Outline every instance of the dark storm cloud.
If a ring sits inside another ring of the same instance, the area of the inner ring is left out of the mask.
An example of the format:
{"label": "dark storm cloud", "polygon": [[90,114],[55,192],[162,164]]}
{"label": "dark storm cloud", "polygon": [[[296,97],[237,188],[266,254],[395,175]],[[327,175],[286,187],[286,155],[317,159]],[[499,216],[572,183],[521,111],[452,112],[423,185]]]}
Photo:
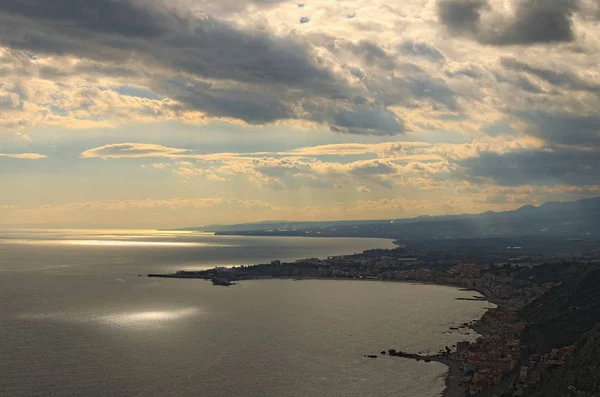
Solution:
{"label": "dark storm cloud", "polygon": [[175,110],[196,110],[205,112],[212,116],[233,118],[243,120],[250,124],[262,124],[296,117],[288,106],[283,103],[281,99],[271,94],[267,91],[255,90],[240,90],[215,87],[207,83],[185,81],[181,79],[165,80],[157,81],[153,89],[183,104],[175,106]]}
{"label": "dark storm cloud", "polygon": [[427,59],[432,62],[441,62],[445,61],[445,57],[435,46],[425,43],[420,43],[409,40],[402,43],[399,47],[400,51],[404,54],[417,57],[421,57]]}
{"label": "dark storm cloud", "polygon": [[554,0],[550,1],[542,0],[522,0],[515,13],[516,17],[497,37],[491,35],[490,40],[490,44],[504,45],[511,44],[526,44],[560,42],[566,42],[574,40],[575,37],[572,24],[572,13],[576,10],[577,0]]}
{"label": "dark storm cloud", "polygon": [[488,7],[487,0],[438,0],[438,16],[440,20],[452,33],[459,34],[474,34],[478,30],[482,11]]}
{"label": "dark storm cloud", "polygon": [[554,185],[558,184],[577,185],[600,185],[600,157],[597,152],[573,150],[567,150],[550,151],[530,150],[500,154],[487,152],[483,152],[477,157],[462,160],[457,163],[461,168],[460,177],[475,182],[481,182],[489,178],[500,185],[507,186],[534,185]]}
{"label": "dark storm cloud", "polygon": [[[291,40],[275,37],[259,31],[242,31],[209,16],[184,13],[169,9],[161,1],[115,0],[2,0],[0,4],[0,45],[39,55],[70,55],[84,59],[65,72],[60,65],[42,68],[39,73],[42,78],[60,80],[70,73],[84,74],[89,80],[101,75],[152,83],[147,87],[160,97],[167,97],[178,102],[166,106],[176,112],[194,110],[206,113],[208,117],[234,118],[253,124],[267,123],[285,119],[301,118],[326,124],[333,130],[342,132],[391,135],[404,132],[404,123],[386,108],[364,106],[353,102],[357,95],[347,84],[327,69],[318,65],[308,45]],[[391,69],[395,60],[374,42],[363,41],[353,46],[352,51],[370,65]],[[314,98],[328,102],[331,110],[316,109],[299,111],[296,104],[310,101]],[[413,89],[427,96],[429,88],[416,82]],[[266,0],[252,2],[257,5],[267,5],[276,2]]]}
{"label": "dark storm cloud", "polygon": [[337,84],[334,77],[327,71],[313,64],[307,49],[298,43],[272,37],[264,33],[239,31],[224,23],[209,17],[182,16],[155,3],[141,2],[129,0],[4,0],[0,2],[0,44],[14,48],[49,54],[68,54],[100,61],[139,61],[183,71],[207,78],[222,79],[254,83],[280,83],[289,86],[307,86],[315,91],[326,92]]}
{"label": "dark storm cloud", "polygon": [[[481,43],[500,46],[507,45],[516,45],[545,44],[557,42],[569,42],[575,39],[572,20],[572,14],[578,10],[579,0],[518,0],[514,16],[505,16],[494,7],[497,3],[487,0],[438,0],[438,16],[440,20],[452,34],[471,36]],[[483,20],[484,15],[490,19]]]}

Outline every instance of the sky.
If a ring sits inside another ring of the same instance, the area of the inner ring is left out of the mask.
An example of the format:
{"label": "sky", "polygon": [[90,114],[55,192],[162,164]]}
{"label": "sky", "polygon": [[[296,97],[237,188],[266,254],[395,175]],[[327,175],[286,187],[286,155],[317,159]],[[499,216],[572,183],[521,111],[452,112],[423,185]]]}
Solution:
{"label": "sky", "polygon": [[159,228],[276,220],[392,219],[417,216],[511,210],[523,205],[600,196],[600,0],[309,0],[302,2],[275,0],[1,0],[0,5],[0,227],[112,227]]}

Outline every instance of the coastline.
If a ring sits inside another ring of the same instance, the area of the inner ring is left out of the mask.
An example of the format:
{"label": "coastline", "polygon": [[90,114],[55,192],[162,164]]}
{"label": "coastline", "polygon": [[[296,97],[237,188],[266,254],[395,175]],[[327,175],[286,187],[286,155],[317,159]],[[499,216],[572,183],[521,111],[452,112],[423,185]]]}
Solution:
{"label": "coastline", "polygon": [[[431,355],[427,356],[413,355],[416,357],[403,357],[403,358],[421,361],[427,360],[444,364],[448,369],[445,378],[445,387],[440,397],[463,397],[467,395],[467,389],[461,383],[461,379],[464,374],[461,368],[461,362],[457,359],[450,357],[438,355]],[[364,279],[331,277],[307,277],[303,278],[295,279],[296,281],[309,280],[334,280],[357,281],[374,281],[400,283],[407,283],[413,285],[427,285],[453,287],[465,291],[471,291],[476,292],[481,295],[484,299],[477,301],[484,301],[492,304],[497,307],[502,306],[500,302],[479,289],[469,288],[462,288],[456,285],[398,280]],[[479,325],[480,321],[489,311],[495,309],[491,307],[486,309],[482,316],[470,322],[468,328],[482,337],[485,337],[483,330]],[[278,279],[292,279],[283,277]]]}
{"label": "coastline", "polygon": [[[448,368],[445,377],[445,387],[440,397],[462,397],[466,396],[467,389],[461,383],[461,379],[464,374],[462,370],[461,362],[457,359],[443,355],[431,355],[423,356],[414,354],[413,357],[399,357],[420,361],[426,360],[443,364]],[[498,307],[500,305],[498,301],[479,289],[465,288],[450,284],[431,283],[401,280],[386,280],[371,278],[365,278],[361,279],[345,277],[303,277],[299,278],[287,277],[269,277],[267,278],[257,278],[241,280],[236,281],[263,280],[291,280],[295,281],[312,280],[329,280],[352,281],[375,281],[382,282],[401,283],[415,285],[426,285],[452,287],[460,290],[477,292],[484,298],[476,301],[484,301],[492,304]],[[483,328],[479,327],[479,323],[489,310],[495,309],[490,307],[478,318],[470,321],[468,328],[484,338]],[[149,274],[148,277],[174,278],[193,278],[174,275],[159,275]],[[205,279],[207,282],[211,279]]]}

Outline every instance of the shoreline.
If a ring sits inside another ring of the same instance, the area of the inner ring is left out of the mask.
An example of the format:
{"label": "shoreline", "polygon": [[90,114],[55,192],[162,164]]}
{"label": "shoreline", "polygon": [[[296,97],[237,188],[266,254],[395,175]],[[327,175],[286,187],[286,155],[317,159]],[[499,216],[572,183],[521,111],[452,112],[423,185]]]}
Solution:
{"label": "shoreline", "polygon": [[[463,397],[467,395],[467,388],[461,385],[461,379],[464,374],[461,368],[460,361],[454,358],[437,355],[424,356],[418,355],[413,355],[416,357],[400,357],[402,358],[423,361],[427,360],[444,364],[447,368],[447,372],[444,377],[445,381],[445,389],[439,397]],[[308,277],[295,279],[279,277],[270,279],[292,279],[296,281],[309,280],[333,280],[356,281],[373,281],[399,283],[404,283],[414,285],[425,285],[451,287],[456,288],[465,292],[469,291],[478,293],[484,299],[474,301],[484,301],[492,304],[499,308],[501,305],[499,301],[491,297],[483,291],[473,288],[464,288],[459,286],[448,284],[431,283],[403,280],[360,279],[352,278],[330,277]],[[489,307],[479,318],[469,321],[468,328],[481,337],[485,337],[479,324],[482,318],[491,310],[496,308]]]}
{"label": "shoreline", "polygon": [[[466,396],[467,389],[461,385],[461,379],[464,374],[461,368],[460,361],[454,358],[440,355],[431,355],[425,356],[408,354],[415,357],[398,356],[401,358],[423,361],[437,362],[443,364],[447,367],[447,372],[445,375],[445,387],[440,397],[462,397]],[[459,286],[449,284],[431,283],[406,280],[386,280],[370,278],[359,279],[355,278],[333,277],[304,277],[300,278],[286,277],[266,277],[264,278],[256,278],[237,280],[235,281],[249,281],[256,280],[260,281],[271,280],[291,280],[295,281],[312,280],[329,280],[352,281],[372,281],[409,284],[414,285],[425,285],[449,287],[456,288],[465,292],[469,291],[478,293],[483,299],[475,299],[474,301],[491,303],[497,307],[501,306],[498,301],[479,289],[469,288],[463,288]],[[481,337],[485,337],[481,329],[478,324],[488,311],[494,309],[491,307],[486,309],[484,313],[479,318],[469,321],[469,326],[467,327]],[[170,278],[193,279],[204,279],[206,282],[211,280],[207,278],[191,277],[182,277],[174,274],[164,275],[148,274],[148,277]]]}

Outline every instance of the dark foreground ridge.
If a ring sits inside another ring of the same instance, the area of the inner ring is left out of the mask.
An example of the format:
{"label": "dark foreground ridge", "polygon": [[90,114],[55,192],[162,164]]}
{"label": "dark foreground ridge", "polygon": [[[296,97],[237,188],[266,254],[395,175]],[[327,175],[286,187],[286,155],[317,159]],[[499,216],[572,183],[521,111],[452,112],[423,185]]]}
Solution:
{"label": "dark foreground ridge", "polygon": [[430,241],[426,243],[410,243],[391,250],[372,250],[349,256],[333,256],[326,259],[309,258],[291,262],[272,261],[266,264],[228,268],[223,267],[200,271],[180,271],[174,274],[153,274],[148,276],[156,277],[212,280],[215,285],[230,285],[236,281],[266,279],[325,279],[415,282],[453,286],[479,293],[463,300],[487,300],[498,306],[488,310],[478,321],[449,328],[451,332],[467,326],[481,335],[474,343],[460,342],[435,355],[424,355],[392,350],[383,355],[367,354],[366,359],[396,358],[445,363],[449,368],[445,397],[478,396],[528,396],[543,397],[581,396],[585,397],[600,396],[599,380],[600,356],[597,349],[600,317],[600,247],[598,239],[577,240],[563,239],[551,244],[537,239],[523,238],[519,241],[512,239],[474,239]]}

